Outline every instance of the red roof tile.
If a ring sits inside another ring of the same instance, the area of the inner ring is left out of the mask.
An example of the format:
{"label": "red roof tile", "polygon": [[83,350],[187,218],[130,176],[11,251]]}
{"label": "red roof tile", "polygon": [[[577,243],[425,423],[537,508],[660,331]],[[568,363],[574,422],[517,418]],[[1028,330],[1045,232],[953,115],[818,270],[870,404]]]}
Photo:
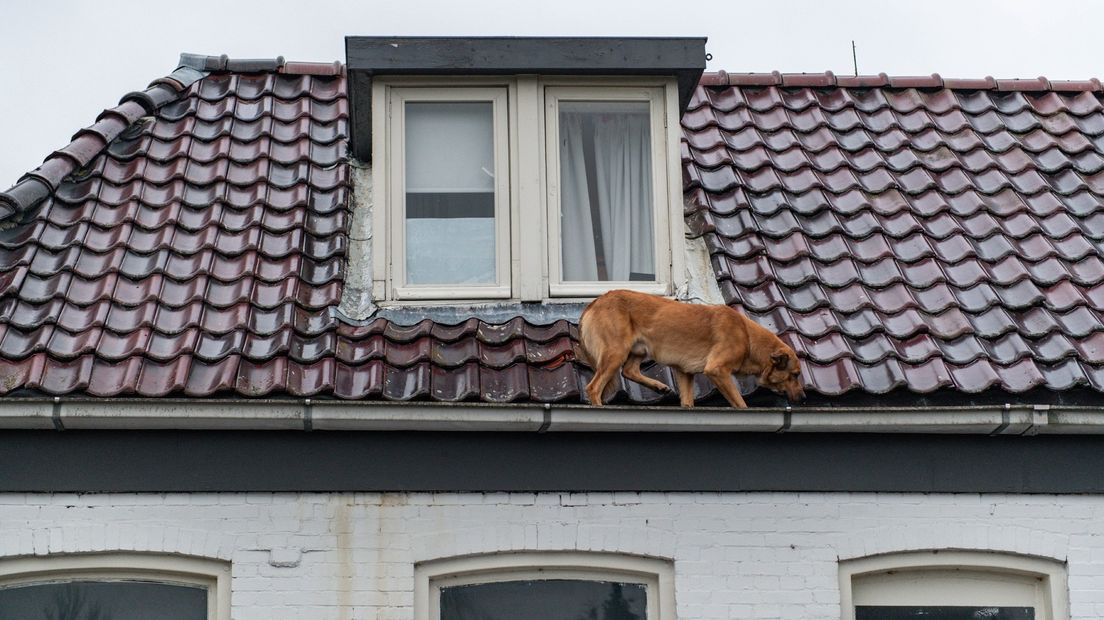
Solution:
{"label": "red roof tile", "polygon": [[[342,65],[185,56],[185,67],[111,108],[0,199],[0,395],[22,391],[100,396],[239,395],[496,402],[580,400],[589,371],[573,362],[575,326],[563,321],[539,327],[517,318],[497,326],[473,319],[455,326],[424,321],[408,327],[381,319],[353,326],[335,318],[344,280],[348,201],[348,106]],[[864,394],[1021,392],[1035,388],[1104,390],[1104,108],[1100,81],[956,80],[928,77],[739,74],[706,74],[685,117],[682,149],[688,224],[709,248],[720,287],[729,302],[778,332],[802,354],[809,392],[838,401]],[[661,396],[630,382],[622,386],[622,399],[656,403]],[[644,372],[673,385],[669,370],[655,365]],[[697,394],[708,399],[712,388],[699,377]]]}

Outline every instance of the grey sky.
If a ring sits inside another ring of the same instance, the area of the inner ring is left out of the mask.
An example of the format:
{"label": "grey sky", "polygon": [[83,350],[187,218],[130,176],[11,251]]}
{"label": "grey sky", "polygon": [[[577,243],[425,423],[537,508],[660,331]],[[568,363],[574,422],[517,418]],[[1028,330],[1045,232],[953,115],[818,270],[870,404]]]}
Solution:
{"label": "grey sky", "polygon": [[1048,77],[1052,79],[1081,79],[1101,75],[1099,25],[1104,22],[1104,3],[1063,0],[926,0],[914,2],[854,0],[818,1],[738,1],[642,0],[618,2],[575,0],[529,3],[519,0],[397,0],[354,2],[319,0],[236,2],[232,0],[172,2],[33,2],[6,0],[0,33],[0,186],[5,189],[55,149],[65,145],[76,130],[92,123],[99,111],[115,104],[122,95],[172,71],[180,52],[317,61],[344,60],[343,35],[496,35],[707,36],[711,70],[851,73],[851,39],[857,41],[859,72],[922,76],[936,71],[945,77]]}

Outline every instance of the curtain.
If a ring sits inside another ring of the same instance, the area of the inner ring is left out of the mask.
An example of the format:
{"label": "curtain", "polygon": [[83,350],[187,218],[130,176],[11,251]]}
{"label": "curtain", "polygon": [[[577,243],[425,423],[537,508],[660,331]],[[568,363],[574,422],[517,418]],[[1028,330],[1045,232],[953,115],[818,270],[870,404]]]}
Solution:
{"label": "curtain", "polygon": [[610,280],[626,281],[648,276],[654,280],[652,224],[652,186],[651,179],[649,121],[647,115],[634,114],[630,115],[611,115],[595,125],[595,164],[605,255]]}
{"label": "curtain", "polygon": [[561,187],[562,197],[561,232],[563,277],[564,281],[596,281],[598,277],[594,230],[584,154],[583,119],[581,114],[563,114],[560,123],[561,149]]}
{"label": "curtain", "polygon": [[[560,115],[562,210],[562,234],[563,280],[568,281],[610,281],[655,280],[652,203],[650,120],[647,113],[599,111],[565,112]],[[605,270],[604,278],[599,269],[599,259]]]}

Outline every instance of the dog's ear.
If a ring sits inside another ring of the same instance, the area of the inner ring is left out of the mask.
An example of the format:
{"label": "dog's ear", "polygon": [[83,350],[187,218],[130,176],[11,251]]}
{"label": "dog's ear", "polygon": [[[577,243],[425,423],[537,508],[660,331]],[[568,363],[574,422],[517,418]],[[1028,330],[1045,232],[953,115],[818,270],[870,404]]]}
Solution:
{"label": "dog's ear", "polygon": [[787,368],[789,361],[788,355],[784,352],[776,352],[771,356],[772,362],[774,367],[778,369],[783,370]]}

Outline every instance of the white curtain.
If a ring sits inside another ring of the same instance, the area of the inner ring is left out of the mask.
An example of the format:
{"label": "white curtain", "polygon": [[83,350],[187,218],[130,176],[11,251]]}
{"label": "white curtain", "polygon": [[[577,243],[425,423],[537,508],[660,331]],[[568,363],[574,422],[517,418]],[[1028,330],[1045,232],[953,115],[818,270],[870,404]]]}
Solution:
{"label": "white curtain", "polygon": [[[655,271],[652,202],[650,123],[648,114],[602,111],[562,112],[560,116],[561,154],[563,280],[568,281],[599,281],[597,245],[600,237],[601,257],[606,267],[606,281],[653,280]],[[592,168],[590,175],[584,158],[588,143],[585,131],[592,131]],[[597,212],[599,235],[592,217]]]}
{"label": "white curtain", "polygon": [[563,211],[561,221],[563,280],[568,281],[598,281],[598,276],[591,208],[584,155],[583,127],[582,114],[562,114],[560,121],[561,151],[561,186]]}
{"label": "white curtain", "polygon": [[654,274],[652,224],[652,192],[650,154],[649,120],[646,115],[635,114],[631,115],[612,115],[595,125],[595,162],[604,251],[610,279],[615,282]]}

